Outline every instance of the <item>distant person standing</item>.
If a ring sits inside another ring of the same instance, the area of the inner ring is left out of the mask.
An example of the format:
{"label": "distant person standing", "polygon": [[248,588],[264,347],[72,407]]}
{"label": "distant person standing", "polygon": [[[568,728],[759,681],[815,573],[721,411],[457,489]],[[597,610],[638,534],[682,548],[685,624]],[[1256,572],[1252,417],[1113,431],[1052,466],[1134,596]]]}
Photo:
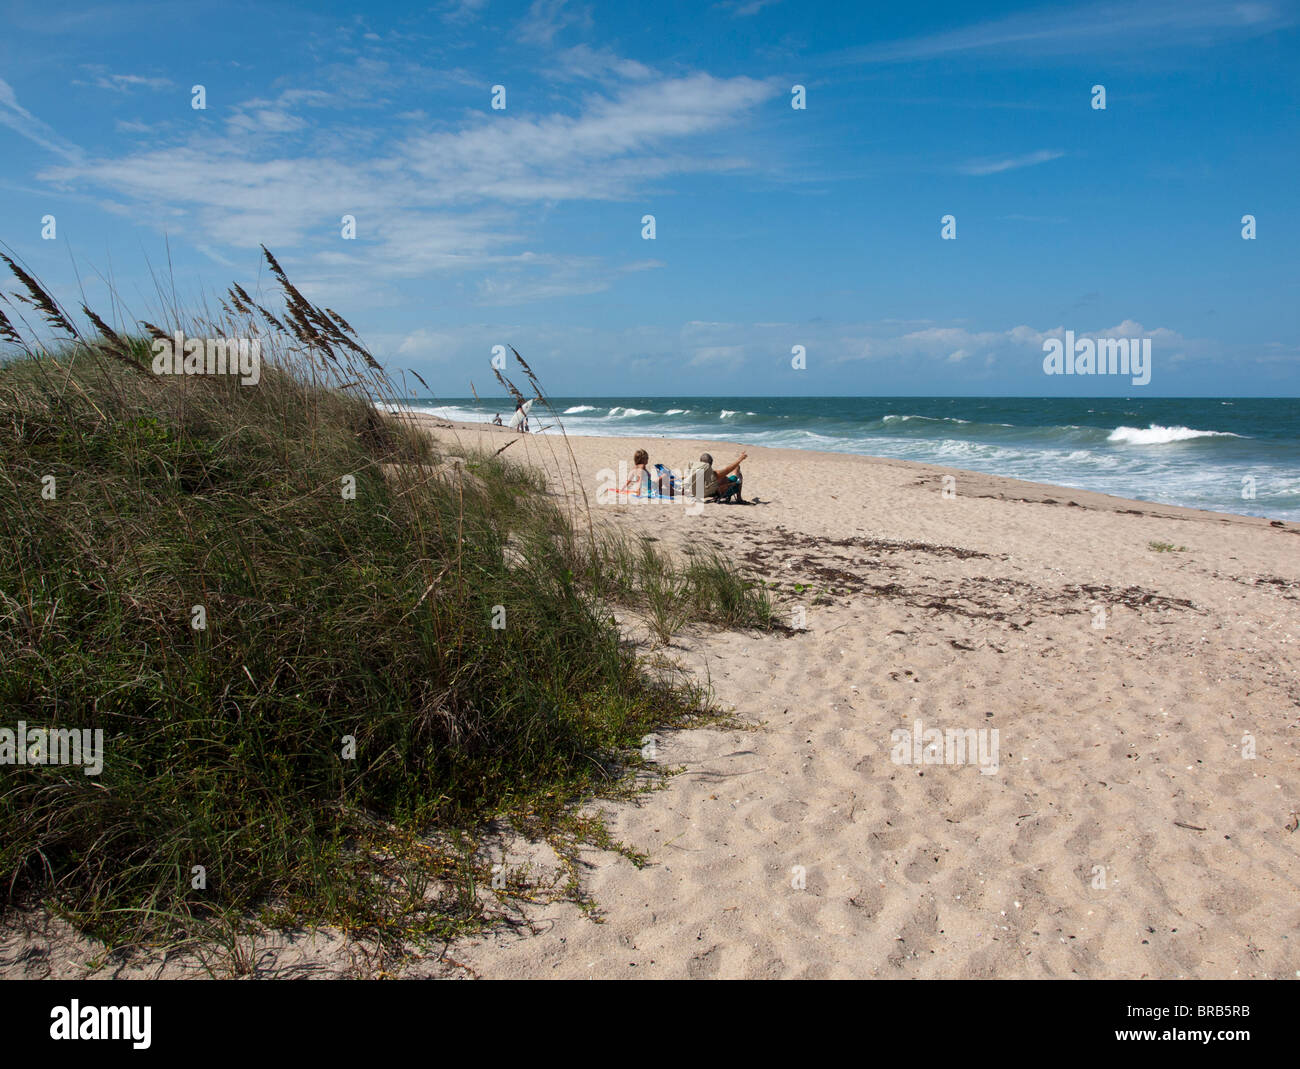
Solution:
{"label": "distant person standing", "polygon": [[521,399],[516,401],[516,416],[518,420],[517,428],[520,433],[528,433],[528,413],[524,406],[524,401]]}

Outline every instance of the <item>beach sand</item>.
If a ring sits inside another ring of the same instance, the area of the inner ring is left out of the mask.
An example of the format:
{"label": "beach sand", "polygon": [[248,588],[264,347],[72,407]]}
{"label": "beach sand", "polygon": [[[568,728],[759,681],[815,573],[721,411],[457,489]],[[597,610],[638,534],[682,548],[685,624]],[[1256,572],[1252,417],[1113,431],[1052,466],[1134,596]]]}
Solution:
{"label": "beach sand", "polygon": [[[483,977],[1294,977],[1300,974],[1300,834],[1294,831],[1300,792],[1300,529],[1251,518],[1168,507],[908,462],[746,446],[745,493],[762,504],[691,509],[669,503],[593,506],[597,518],[631,526],[672,546],[716,547],[780,585],[789,620],[802,608],[806,631],[768,634],[689,628],[670,649],[746,727],[666,733],[657,740],[658,761],[684,771],[635,803],[601,804],[615,836],[651,858],[644,869],[613,853],[587,851],[585,879],[603,922],[566,903],[529,909],[530,932],[513,929],[457,948],[455,956]],[[679,470],[707,449],[720,467],[738,456],[743,443],[519,435],[504,455],[545,467],[571,493],[568,450],[593,502],[601,472],[638,449]],[[974,764],[896,764],[891,731],[997,728],[999,768],[989,775]],[[446,425],[434,431],[453,449],[502,445],[512,432]]]}
{"label": "beach sand", "polygon": [[[614,836],[650,859],[641,869],[615,851],[583,850],[581,875],[596,914],[566,902],[520,906],[522,922],[449,948],[458,970],[431,959],[407,964],[403,974],[499,977],[1288,978],[1300,975],[1300,555],[1300,530],[1264,520],[1174,508],[895,460],[751,447],[743,471],[753,506],[595,505],[601,474],[644,446],[655,460],[679,469],[707,449],[724,466],[743,444],[659,439],[528,436],[425,419],[449,453],[512,443],[504,455],[546,468],[558,493],[590,496],[596,521],[626,525],[673,548],[716,547],[773,583],[793,633],[728,632],[691,625],[664,652],[708,684],[737,726],[662,733],[656,760],[681,772],[632,802],[599,802]],[[997,732],[997,763],[898,763],[891,732],[930,728]],[[45,931],[0,939],[0,971],[12,975],[85,975],[85,941]],[[263,944],[264,975],[350,975],[359,972],[350,943],[327,934]],[[541,874],[559,867],[548,847],[517,842],[498,860]],[[185,975],[184,969],[131,967],[124,975]]]}

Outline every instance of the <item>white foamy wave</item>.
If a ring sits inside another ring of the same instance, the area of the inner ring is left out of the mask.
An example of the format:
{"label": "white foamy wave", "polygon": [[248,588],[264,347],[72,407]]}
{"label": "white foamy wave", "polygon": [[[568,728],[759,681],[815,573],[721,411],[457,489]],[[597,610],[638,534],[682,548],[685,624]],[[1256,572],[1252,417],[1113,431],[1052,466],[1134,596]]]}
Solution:
{"label": "white foamy wave", "polygon": [[689,414],[691,410],[675,409],[669,409],[664,414],[665,416],[669,416],[685,414]]}
{"label": "white foamy wave", "polygon": [[564,410],[564,415],[576,414],[595,410],[594,406],[586,405],[577,405]]}
{"label": "white foamy wave", "polygon": [[1146,429],[1124,426],[1114,429],[1108,436],[1107,441],[1134,444],[1163,444],[1205,437],[1240,437],[1230,432],[1207,431],[1192,429],[1184,426],[1166,427],[1153,424]]}
{"label": "white foamy wave", "polygon": [[630,418],[645,415],[649,415],[656,414],[651,410],[643,410],[618,406],[611,408],[608,414],[608,418]]}
{"label": "white foamy wave", "polygon": [[[888,414],[881,418],[883,422],[906,422],[914,420],[921,420],[929,422],[949,422],[959,424],[967,424],[971,421],[954,417],[932,417],[914,414],[901,415],[895,414]],[[1002,424],[1007,427],[1011,424]]]}
{"label": "white foamy wave", "polygon": [[1025,455],[1017,450],[1004,448],[990,443],[983,443],[966,440],[945,439],[931,446],[934,452],[938,457],[967,459],[972,458],[1017,460]]}
{"label": "white foamy wave", "polygon": [[416,402],[408,404],[383,404],[382,407],[389,411],[409,411],[430,414],[440,418],[459,422],[476,423],[489,421],[490,417],[476,410],[450,405],[441,405],[425,402]]}

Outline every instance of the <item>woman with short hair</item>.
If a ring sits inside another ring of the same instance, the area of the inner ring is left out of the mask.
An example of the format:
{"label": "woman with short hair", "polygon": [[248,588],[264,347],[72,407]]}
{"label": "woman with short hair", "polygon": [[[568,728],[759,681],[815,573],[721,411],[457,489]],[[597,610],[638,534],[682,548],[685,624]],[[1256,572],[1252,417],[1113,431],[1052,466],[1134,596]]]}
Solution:
{"label": "woman with short hair", "polygon": [[637,485],[636,496],[649,496],[651,487],[651,476],[648,469],[649,461],[648,451],[639,448],[633,455],[634,466],[624,488],[630,488],[634,483]]}

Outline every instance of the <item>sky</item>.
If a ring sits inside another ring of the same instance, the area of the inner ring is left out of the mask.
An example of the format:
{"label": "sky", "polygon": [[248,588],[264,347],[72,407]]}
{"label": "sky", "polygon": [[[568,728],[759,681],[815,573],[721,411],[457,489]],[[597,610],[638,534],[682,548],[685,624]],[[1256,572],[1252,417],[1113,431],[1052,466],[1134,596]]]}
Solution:
{"label": "sky", "polygon": [[[63,299],[132,321],[159,311],[159,278],[196,303],[235,282],[273,292],[258,246],[265,243],[308,297],[343,313],[390,370],[415,369],[440,397],[499,394],[489,367],[494,345],[516,346],[554,396],[879,395],[1300,396],[1300,13],[1295,2],[1068,4],[822,4],[806,0],[582,4],[567,0],[445,0],[435,3],[0,3],[0,239]],[[1138,388],[1127,376],[1046,376],[1043,343],[1068,331],[1079,337],[1151,339],[1151,382]]]}

